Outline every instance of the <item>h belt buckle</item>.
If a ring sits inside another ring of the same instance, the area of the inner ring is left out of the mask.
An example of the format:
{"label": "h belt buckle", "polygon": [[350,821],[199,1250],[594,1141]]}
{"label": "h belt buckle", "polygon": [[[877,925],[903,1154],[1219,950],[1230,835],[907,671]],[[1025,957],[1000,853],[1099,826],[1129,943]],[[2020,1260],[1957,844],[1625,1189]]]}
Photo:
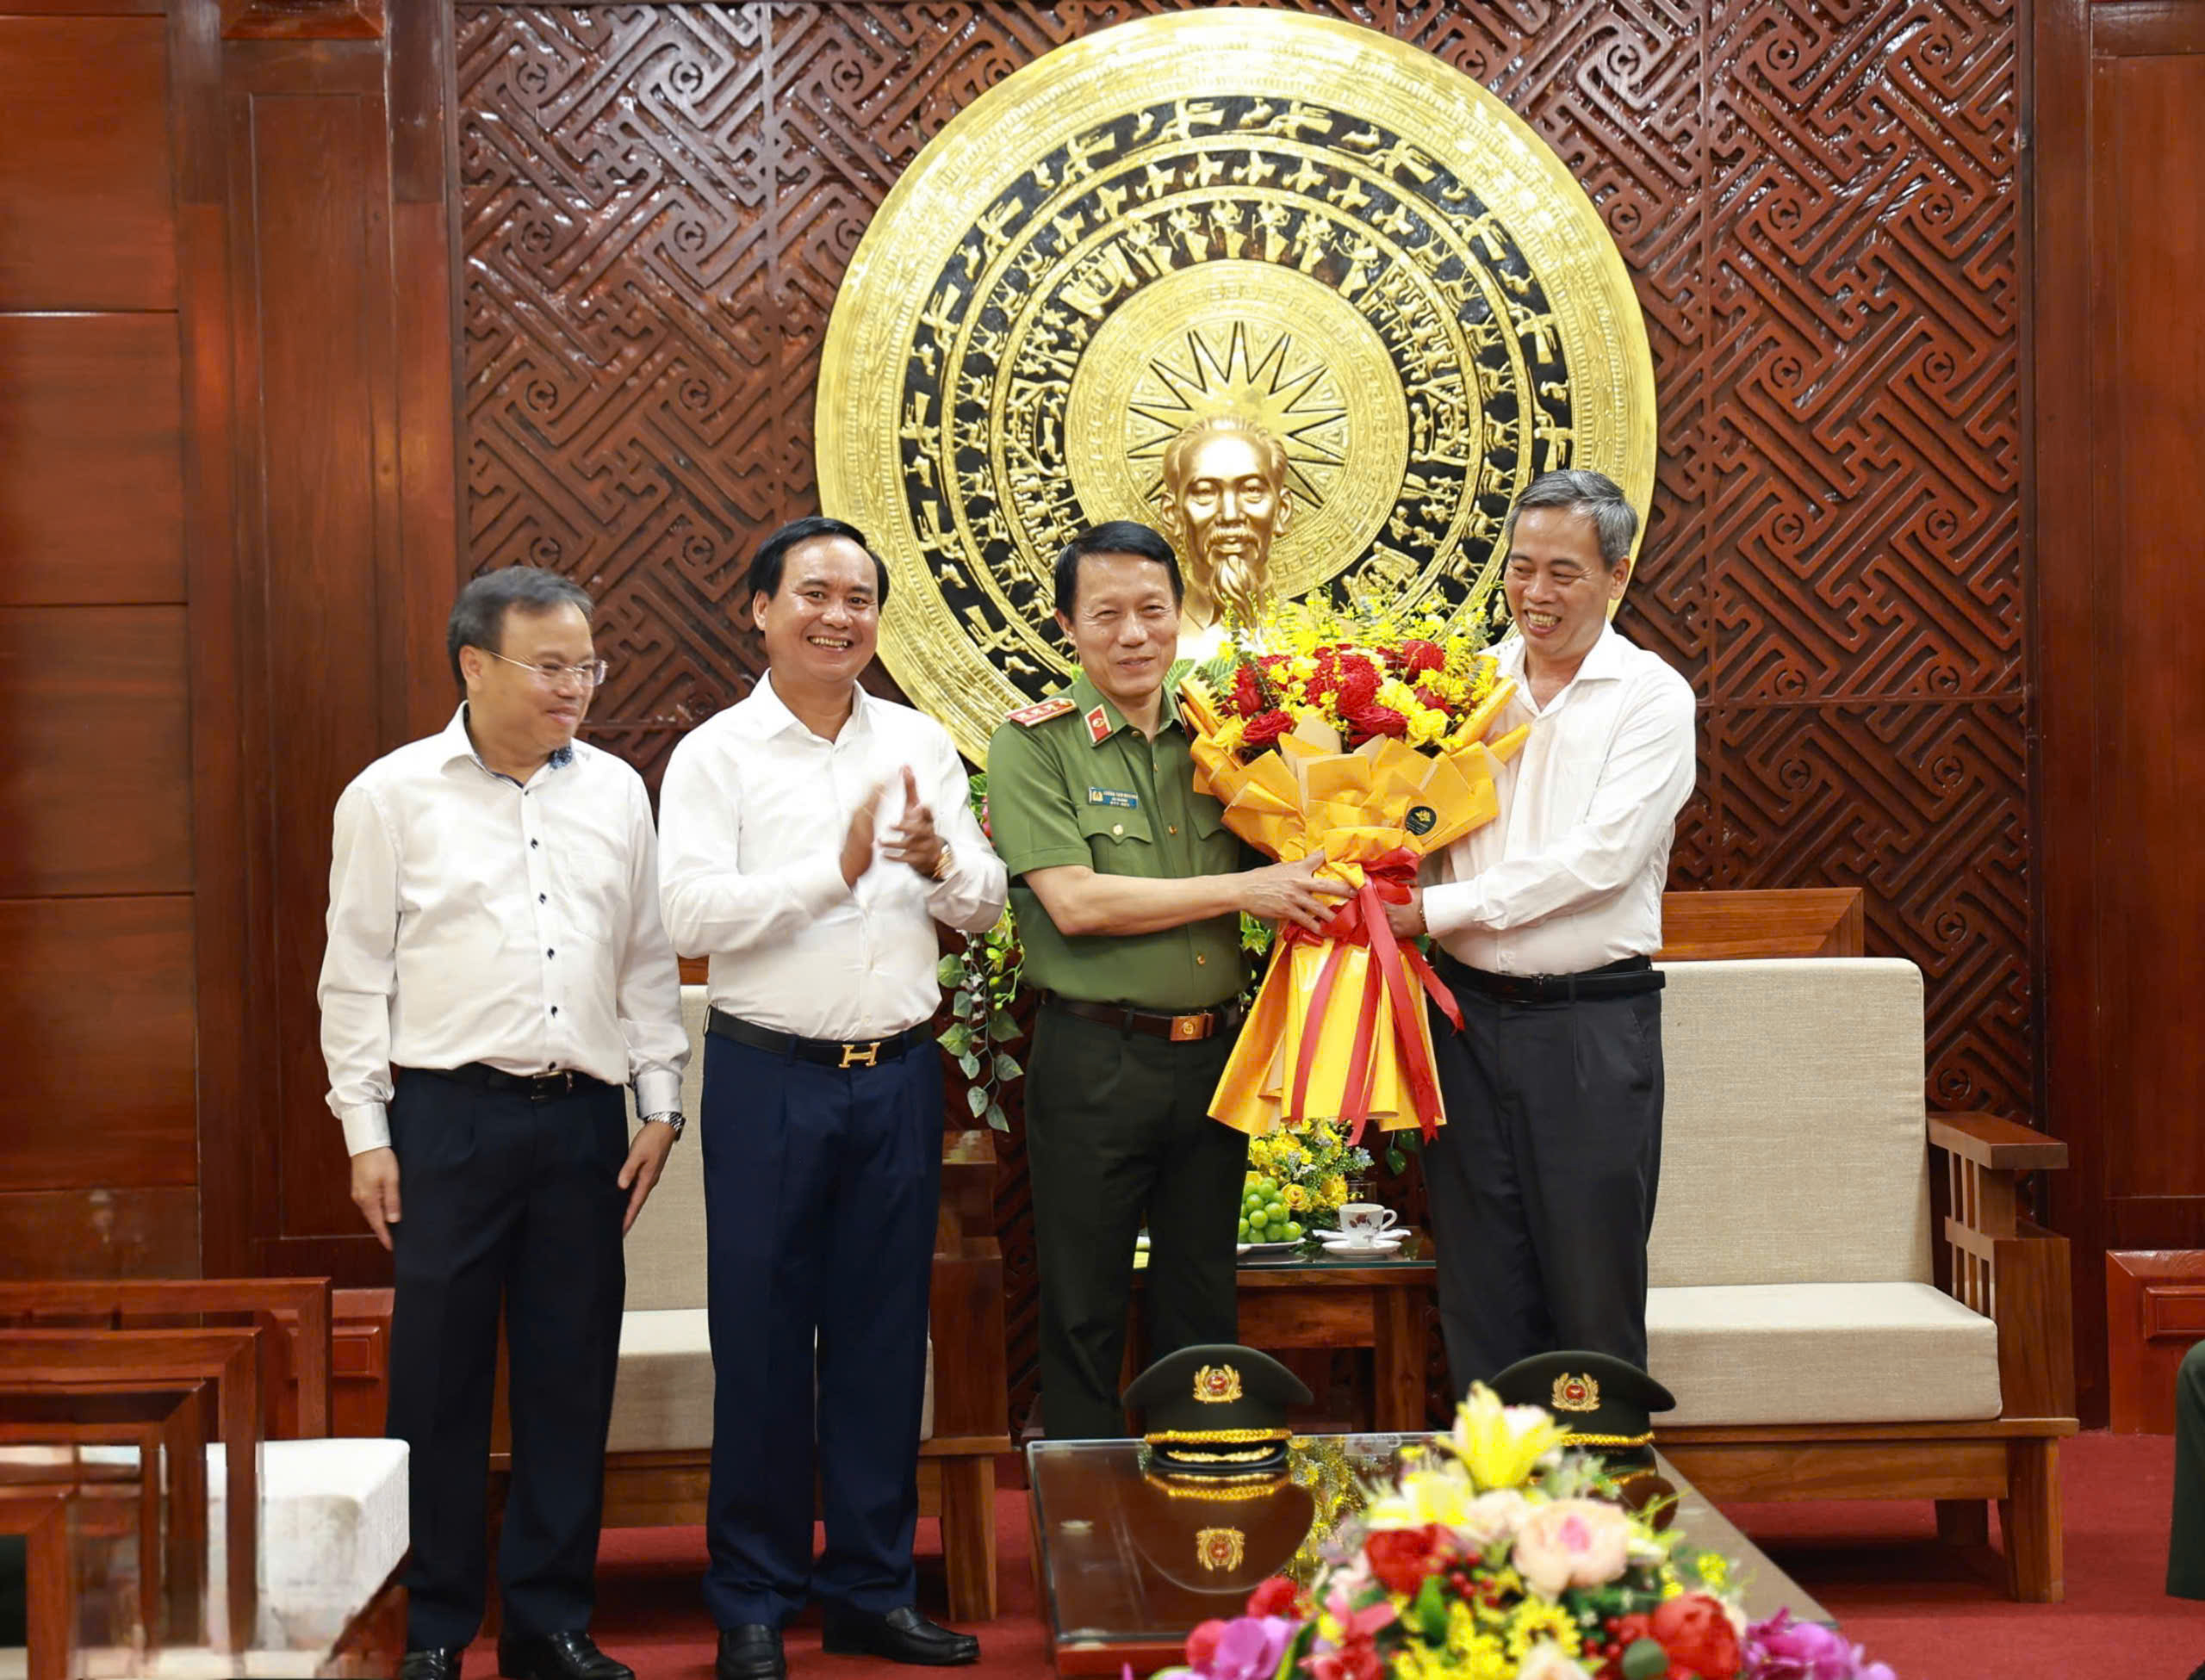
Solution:
{"label": "h belt buckle", "polygon": [[1175,1042],[1201,1040],[1210,1035],[1211,1017],[1208,1012],[1176,1015],[1171,1021],[1171,1039]]}
{"label": "h belt buckle", "polygon": [[869,1068],[877,1067],[877,1059],[882,1041],[876,1040],[866,1043],[844,1043],[842,1047],[842,1055],[838,1067],[845,1069],[860,1066]]}
{"label": "h belt buckle", "polygon": [[550,1100],[570,1094],[573,1088],[573,1075],[570,1071],[532,1075],[529,1076],[529,1097],[535,1101]]}

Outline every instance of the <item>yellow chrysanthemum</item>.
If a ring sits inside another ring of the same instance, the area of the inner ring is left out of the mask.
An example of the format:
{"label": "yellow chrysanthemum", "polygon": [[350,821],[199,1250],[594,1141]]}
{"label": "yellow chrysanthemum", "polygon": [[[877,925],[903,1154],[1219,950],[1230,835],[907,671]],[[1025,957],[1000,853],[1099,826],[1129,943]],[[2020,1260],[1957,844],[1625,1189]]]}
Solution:
{"label": "yellow chrysanthemum", "polygon": [[1326,1178],[1319,1187],[1319,1205],[1327,1209],[1336,1209],[1344,1205],[1347,1197],[1347,1185],[1344,1176],[1337,1174]]}
{"label": "yellow chrysanthemum", "polygon": [[1540,1598],[1527,1598],[1517,1606],[1509,1619],[1506,1647],[1510,1657],[1520,1663],[1542,1638],[1550,1640],[1573,1658],[1581,1650],[1581,1631],[1574,1617],[1556,1603]]}
{"label": "yellow chrysanthemum", "polygon": [[1721,1553],[1710,1551],[1699,1553],[1697,1560],[1698,1572],[1702,1584],[1711,1591],[1721,1592],[1730,1583],[1730,1565],[1729,1559]]}

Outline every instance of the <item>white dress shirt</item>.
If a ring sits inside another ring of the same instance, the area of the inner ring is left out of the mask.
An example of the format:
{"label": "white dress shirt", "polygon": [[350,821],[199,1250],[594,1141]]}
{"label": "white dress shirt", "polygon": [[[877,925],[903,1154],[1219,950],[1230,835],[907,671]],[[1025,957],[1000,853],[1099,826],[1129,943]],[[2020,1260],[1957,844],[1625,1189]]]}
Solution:
{"label": "white dress shirt", "polygon": [[1495,650],[1501,673],[1519,685],[1488,739],[1531,722],[1531,732],[1518,757],[1497,774],[1500,815],[1444,851],[1423,896],[1425,921],[1445,950],[1469,967],[1508,975],[1575,974],[1660,949],[1662,896],[1677,816],[1692,792],[1696,774],[1694,697],[1687,680],[1662,660],[1605,627],[1573,679],[1543,709],[1534,706],[1524,675],[1525,643],[1512,635]]}
{"label": "white dress shirt", "polygon": [[[710,957],[709,995],[713,1007],[762,1026],[808,1038],[849,1041],[886,1037],[930,1019],[939,1001],[937,921],[970,933],[991,928],[1006,903],[1006,872],[969,809],[967,774],[946,728],[929,716],[858,691],[850,716],[832,742],[817,735],[787,709],[765,677],[745,699],[694,728],[675,748],[661,788],[665,922],[682,954]],[[935,882],[877,852],[902,819],[906,766],[953,857],[945,879]],[[839,852],[859,803],[879,788],[875,860],[853,889],[842,879]]]}
{"label": "white dress shirt", "polygon": [[387,1145],[393,1066],[444,1069],[478,1062],[515,1075],[575,1070],[615,1085],[633,1083],[639,1113],[676,1110],[689,1046],[680,1018],[678,965],[661,921],[654,834],[647,791],[625,762],[577,741],[523,784],[487,769],[473,749],[463,704],[443,733],[405,746],[370,765],[346,789],[336,806],[326,953],[319,985],[323,1049],[332,1083],[328,1099],[354,1154]]}

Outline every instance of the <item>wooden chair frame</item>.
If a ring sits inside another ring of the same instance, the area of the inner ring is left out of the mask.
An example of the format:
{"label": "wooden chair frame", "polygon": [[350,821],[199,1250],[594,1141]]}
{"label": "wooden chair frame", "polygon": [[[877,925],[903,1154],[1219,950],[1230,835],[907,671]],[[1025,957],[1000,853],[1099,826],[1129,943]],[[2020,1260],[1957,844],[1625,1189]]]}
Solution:
{"label": "wooden chair frame", "polygon": [[1937,1285],[1996,1324],[2003,1410],[1997,1419],[1957,1423],[1704,1427],[1660,1431],[1661,1448],[1698,1489],[1714,1499],[1932,1498],[1936,1503],[1940,1537],[1978,1552],[1988,1545],[1988,1500],[1999,1502],[2007,1590],[2024,1602],[2059,1602],[2064,1596],[2064,1545],[2057,1461],[2059,1439],[2076,1432],[2068,1242],[2020,1216],[2018,1176],[2066,1165],[2065,1144],[2011,1121],[1982,1114],[1929,1115],[1925,1138],[1932,1154],[1933,1255]]}
{"label": "wooden chair frame", "polygon": [[69,1496],[65,1489],[0,1486],[0,1533],[23,1535],[27,1549],[27,1590],[28,1680],[65,1680],[71,1672],[75,1615],[74,1579],[69,1547]]}
{"label": "wooden chair frame", "polygon": [[85,1280],[0,1282],[0,1329],[94,1327],[108,1329],[205,1328],[205,1318],[252,1318],[283,1333],[265,1343],[266,1439],[320,1438],[329,1435],[332,1320],[330,1280],[326,1278],[227,1280]]}
{"label": "wooden chair frame", "polygon": [[0,1391],[17,1392],[148,1392],[214,1383],[220,1436],[225,1444],[227,1598],[232,1651],[245,1650],[258,1626],[258,1454],[263,1342],[270,1333],[262,1328],[208,1330],[152,1329],[131,1330],[17,1330],[0,1332]]}

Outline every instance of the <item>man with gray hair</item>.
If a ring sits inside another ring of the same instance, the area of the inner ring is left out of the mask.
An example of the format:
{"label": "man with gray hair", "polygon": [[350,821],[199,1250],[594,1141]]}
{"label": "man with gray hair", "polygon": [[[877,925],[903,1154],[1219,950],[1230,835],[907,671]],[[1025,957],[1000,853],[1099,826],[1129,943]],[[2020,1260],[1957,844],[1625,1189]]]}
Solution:
{"label": "man with gray hair", "polygon": [[[463,700],[445,729],[376,760],[346,788],[335,809],[326,946],[319,990],[330,1104],[345,1131],[353,1200],[394,1263],[388,1434],[409,1442],[408,1637],[398,1680],[455,1680],[485,1609],[485,1500],[500,1317],[507,1331],[512,1464],[498,1563],[504,1614],[497,1667],[510,1680],[634,1680],[589,1639],[606,1449],[624,1294],[624,1236],[655,1185],[683,1124],[678,1100],[689,1045],[680,1017],[678,964],[661,918],[651,808],[635,770],[574,738],[607,668],[593,647],[590,597],[557,573],[518,565],[475,578],[462,592],[448,623],[448,655]],[[631,1143],[621,1088],[632,1085],[643,1123]]]}
{"label": "man with gray hair", "polygon": [[1510,514],[1502,584],[1515,629],[1496,650],[1502,674],[1519,685],[1495,731],[1532,725],[1522,753],[1497,777],[1500,815],[1428,863],[1425,885],[1388,915],[1397,936],[1431,933],[1443,949],[1437,965],[1463,1014],[1464,1032],[1434,1034],[1448,1122],[1424,1156],[1442,1321],[1453,1382],[1459,1392],[1531,1355],[1571,1348],[1605,1353],[1645,1368],[1646,1249],[1658,1183],[1663,1090],[1658,972],[1662,899],[1674,822],[1695,782],[1694,696],[1682,675],[1613,631],[1607,613],[1626,587],[1637,517],[1614,481],[1598,473],[1564,469],[1536,478]]}

